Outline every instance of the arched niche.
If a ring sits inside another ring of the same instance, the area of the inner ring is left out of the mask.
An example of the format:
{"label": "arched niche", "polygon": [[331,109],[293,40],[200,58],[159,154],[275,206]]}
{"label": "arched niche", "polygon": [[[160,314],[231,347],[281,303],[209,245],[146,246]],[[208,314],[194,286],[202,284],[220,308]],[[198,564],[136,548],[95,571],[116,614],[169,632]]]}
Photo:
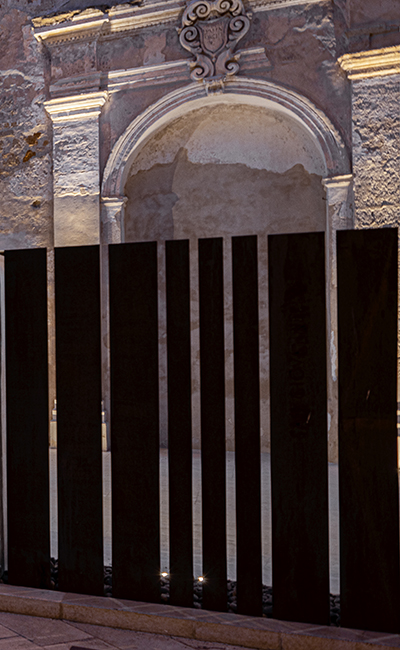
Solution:
{"label": "arched niche", "polygon": [[215,103],[192,111],[172,121],[146,141],[132,162],[125,181],[124,194],[127,199],[124,220],[124,241],[164,240],[178,238],[206,237],[325,230],[325,193],[321,182],[326,174],[326,165],[318,145],[302,125],[286,114],[269,108],[245,104]]}
{"label": "arched niche", "polygon": [[[228,449],[233,449],[233,378],[230,237],[234,235],[258,234],[259,247],[261,398],[262,450],[269,449],[269,414],[267,262],[267,235],[273,233],[319,231],[327,228],[326,197],[322,179],[348,175],[349,167],[347,153],[339,135],[325,115],[306,99],[276,84],[240,78],[228,83],[223,93],[208,95],[202,84],[193,84],[168,95],[147,110],[131,124],[115,145],[105,169],[102,188],[103,200],[125,207],[121,227],[122,241],[145,241],[189,238],[191,245],[191,264],[193,429],[195,446],[199,443],[199,403],[197,249],[197,238],[224,236],[226,301],[226,399]],[[166,427],[166,368],[165,337],[162,330],[160,340],[161,427]],[[163,247],[159,246],[161,330],[165,329],[164,272]]]}

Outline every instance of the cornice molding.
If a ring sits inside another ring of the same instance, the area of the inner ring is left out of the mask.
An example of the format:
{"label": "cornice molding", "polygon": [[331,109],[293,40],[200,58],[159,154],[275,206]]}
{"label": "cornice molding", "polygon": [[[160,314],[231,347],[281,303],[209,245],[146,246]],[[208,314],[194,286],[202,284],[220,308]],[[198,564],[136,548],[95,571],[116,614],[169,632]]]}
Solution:
{"label": "cornice molding", "polygon": [[[190,82],[190,59],[180,59],[176,61],[170,61],[148,66],[142,66],[135,68],[116,70],[102,73],[97,71],[71,77],[62,78],[50,86],[51,97],[60,99],[64,96],[69,97],[76,96],[80,93],[87,95],[103,90],[109,93],[115,93],[123,90],[153,85],[165,85],[169,83]],[[261,69],[267,70],[271,68],[271,64],[263,47],[255,47],[236,51],[236,55],[240,61],[241,71],[253,71]]]}
{"label": "cornice molding", "polygon": [[[58,43],[91,38],[101,35],[103,39],[121,32],[134,30],[139,28],[177,22],[186,6],[185,0],[167,0],[163,2],[144,3],[140,6],[120,5],[112,8],[105,13],[97,9],[89,9],[71,16],[67,14],[54,17],[54,23],[50,23],[50,19],[33,19],[33,25],[34,36],[38,41],[45,42],[49,45]],[[249,0],[248,4],[250,11],[259,12],[280,9],[288,6],[318,4],[323,4],[330,0]]]}
{"label": "cornice molding", "polygon": [[32,21],[33,25],[33,32],[36,39],[40,42],[46,42],[50,45],[59,42],[84,39],[90,36],[98,36],[109,20],[108,15],[99,10],[94,9],[90,9],[71,16],[69,14],[61,15],[61,21],[59,16],[54,16],[54,24],[49,24],[49,19],[45,19],[43,26],[40,19],[35,19]]}
{"label": "cornice molding", "polygon": [[55,123],[97,118],[108,97],[108,92],[98,92],[53,99],[43,103],[54,124]]}
{"label": "cornice molding", "polygon": [[385,48],[354,53],[350,54],[346,54],[339,58],[338,61],[341,67],[346,73],[350,80],[358,80],[386,76],[396,74],[400,74],[400,46],[394,46]]}
{"label": "cornice molding", "polygon": [[287,7],[290,6],[304,5],[319,4],[326,4],[327,0],[250,0],[249,5],[251,9],[255,12],[269,11]]}
{"label": "cornice molding", "polygon": [[[180,59],[182,60],[167,62],[145,67],[146,66],[125,70],[121,70],[111,71],[107,73],[107,80],[103,82],[109,93],[114,93],[124,89],[144,86],[150,83],[153,85],[158,84],[173,83],[179,81],[190,81],[190,59]],[[242,70],[251,70],[261,68],[270,68],[271,64],[263,47],[255,47],[242,50],[238,50],[236,54],[240,60]]]}

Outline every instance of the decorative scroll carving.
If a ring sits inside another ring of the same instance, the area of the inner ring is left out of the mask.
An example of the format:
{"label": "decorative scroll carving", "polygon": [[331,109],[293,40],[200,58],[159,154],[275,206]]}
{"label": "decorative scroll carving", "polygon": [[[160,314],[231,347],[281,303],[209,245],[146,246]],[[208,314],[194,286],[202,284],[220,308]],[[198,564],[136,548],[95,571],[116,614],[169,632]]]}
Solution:
{"label": "decorative scroll carving", "polygon": [[195,56],[195,60],[191,65],[191,79],[196,80],[215,80],[237,73],[239,69],[239,54],[233,54],[236,46],[249,30],[250,22],[249,16],[245,12],[242,0],[191,0],[184,12],[182,18],[182,27],[180,31],[180,44]]}

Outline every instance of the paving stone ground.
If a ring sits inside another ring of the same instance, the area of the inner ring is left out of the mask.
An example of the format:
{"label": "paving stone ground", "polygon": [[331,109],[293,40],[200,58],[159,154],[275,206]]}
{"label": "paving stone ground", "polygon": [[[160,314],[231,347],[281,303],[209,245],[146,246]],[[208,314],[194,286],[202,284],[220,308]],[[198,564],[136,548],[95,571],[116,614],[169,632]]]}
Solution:
{"label": "paving stone ground", "polygon": [[94,625],[16,614],[0,612],[0,650],[187,650],[242,650],[241,647],[211,642],[138,632]]}

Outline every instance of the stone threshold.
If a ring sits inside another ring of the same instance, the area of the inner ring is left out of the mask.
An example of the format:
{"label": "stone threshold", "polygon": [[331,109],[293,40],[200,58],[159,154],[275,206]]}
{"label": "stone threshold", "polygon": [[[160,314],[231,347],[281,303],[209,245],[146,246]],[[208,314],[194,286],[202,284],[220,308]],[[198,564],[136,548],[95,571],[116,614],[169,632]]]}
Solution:
{"label": "stone threshold", "polygon": [[400,635],[391,635],[382,633],[290,622],[226,613],[219,613],[197,609],[183,608],[167,605],[145,603],[106,597],[98,597],[6,585],[0,584],[0,611],[124,629],[235,645],[263,650],[387,650],[400,648]]}

